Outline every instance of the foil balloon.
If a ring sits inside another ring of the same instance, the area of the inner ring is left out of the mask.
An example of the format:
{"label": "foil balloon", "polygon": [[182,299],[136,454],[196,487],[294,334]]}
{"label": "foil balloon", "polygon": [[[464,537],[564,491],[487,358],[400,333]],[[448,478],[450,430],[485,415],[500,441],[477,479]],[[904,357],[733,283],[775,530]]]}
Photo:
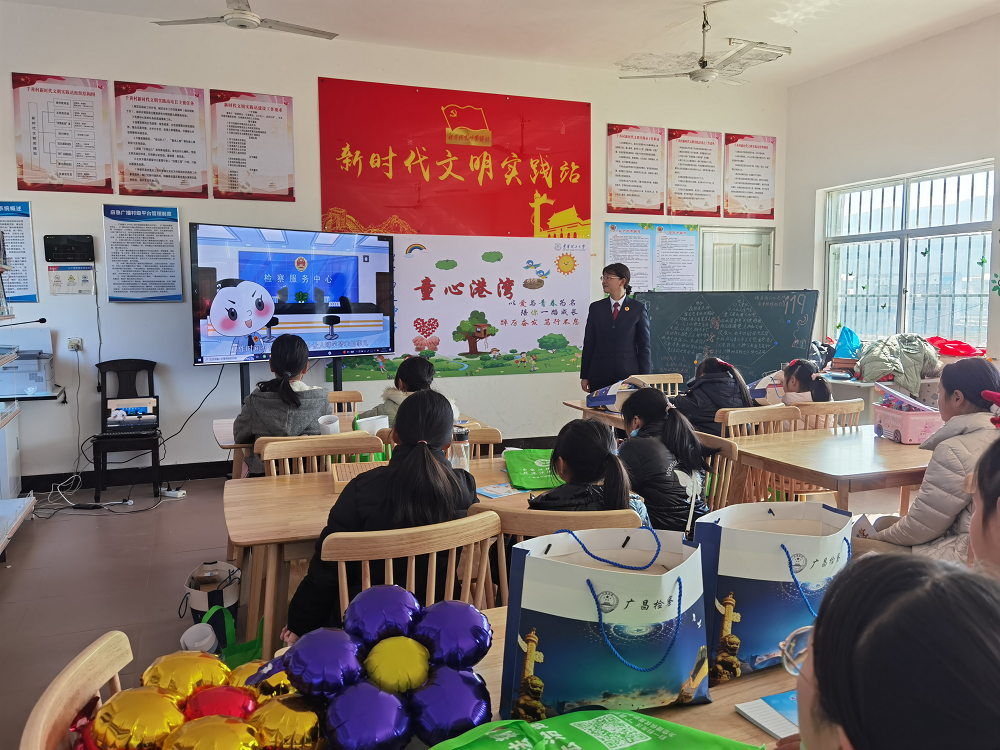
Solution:
{"label": "foil balloon", "polygon": [[227,684],[236,687],[246,687],[246,681],[257,673],[257,672],[266,662],[258,659],[250,661],[232,669]]}
{"label": "foil balloon", "polygon": [[484,680],[478,675],[468,670],[457,670],[442,666],[434,672],[427,684],[413,693],[410,702],[410,711],[413,731],[420,740],[430,746],[446,741],[491,720],[492,712],[490,696]]}
{"label": "foil balloon", "polygon": [[380,640],[387,637],[408,635],[412,621],[421,610],[421,606],[413,594],[403,588],[393,585],[377,585],[363,591],[352,600],[346,611],[344,629],[349,633],[361,639],[368,648]]}
{"label": "foil balloon", "polygon": [[424,609],[419,615],[411,632],[412,637],[424,645],[431,652],[431,666],[446,666],[456,669],[467,669],[478,663],[490,649],[492,638],[492,629],[486,616],[473,606],[456,600],[439,602]]}
{"label": "foil balloon", "polygon": [[156,687],[141,687],[121,691],[112,697],[98,711],[91,725],[91,734],[96,746],[102,750],[146,750],[150,748],[159,748],[167,736],[184,723],[184,716],[178,707],[179,697],[175,693]]}
{"label": "foil balloon", "polygon": [[327,733],[331,744],[339,750],[402,750],[410,741],[412,734],[409,715],[399,697],[380,690],[370,682],[361,682],[345,689],[331,699],[327,713]]}
{"label": "foil balloon", "polygon": [[294,691],[284,669],[284,656],[273,659],[262,666],[251,676],[245,679],[245,687],[255,692],[258,701],[258,705],[262,704],[275,696],[288,694]]}
{"label": "foil balloon", "polygon": [[184,712],[185,720],[190,721],[207,716],[222,716],[240,719],[246,719],[257,709],[257,701],[246,689],[230,686],[216,686],[197,690],[186,702]]}
{"label": "foil balloon", "polygon": [[98,750],[97,746],[91,733],[91,726],[100,702],[100,696],[94,696],[74,718],[69,727],[70,734],[76,734],[71,743],[71,750]]}
{"label": "foil balloon", "polygon": [[141,682],[143,686],[155,686],[175,692],[183,699],[189,697],[196,688],[223,685],[227,683],[230,670],[217,656],[198,651],[179,651],[156,659],[142,675]]}
{"label": "foil balloon", "polygon": [[370,652],[364,663],[370,681],[383,690],[392,693],[402,693],[419,687],[426,682],[429,669],[429,654],[425,647],[411,638],[397,636],[388,638],[377,643]]}
{"label": "foil balloon", "polygon": [[260,750],[256,730],[246,722],[232,717],[208,716],[186,723],[169,735],[163,743],[162,750]]}
{"label": "foil balloon", "polygon": [[316,699],[300,695],[277,696],[260,707],[247,721],[258,731],[258,740],[262,750],[315,750],[321,738],[321,720],[317,711],[318,705]]}
{"label": "foil balloon", "polygon": [[330,695],[343,687],[357,682],[363,675],[361,660],[363,645],[361,640],[340,629],[320,628],[304,635],[292,645],[284,656],[284,667],[292,686],[301,692],[316,695]]}

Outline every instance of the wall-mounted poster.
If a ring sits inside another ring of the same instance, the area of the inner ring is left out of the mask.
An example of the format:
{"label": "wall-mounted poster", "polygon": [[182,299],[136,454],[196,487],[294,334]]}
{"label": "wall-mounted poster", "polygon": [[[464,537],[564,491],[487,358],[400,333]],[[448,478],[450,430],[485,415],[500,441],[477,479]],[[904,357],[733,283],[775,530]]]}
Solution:
{"label": "wall-mounted poster", "polygon": [[107,261],[107,285],[109,302],[147,302],[182,301],[180,234],[177,207],[108,205],[104,207],[105,242]]}
{"label": "wall-mounted poster", "polygon": [[717,217],[721,215],[723,172],[722,164],[723,148],[723,134],[718,132],[669,129],[667,136],[667,214],[673,216]]}
{"label": "wall-mounted poster", "polygon": [[628,266],[631,276],[631,285],[634,291],[697,291],[699,283],[698,266],[698,226],[654,223],[625,223],[608,221],[606,225],[606,254],[607,264],[618,262]]}
{"label": "wall-mounted poster", "polygon": [[108,81],[32,74],[12,73],[15,139],[18,189],[64,192],[112,193],[111,131],[108,108]]}
{"label": "wall-mounted poster", "polygon": [[215,198],[253,200],[294,201],[294,165],[292,97],[249,93],[212,89],[211,95],[213,194]]}
{"label": "wall-mounted poster", "polygon": [[3,245],[6,256],[5,262],[12,269],[4,274],[2,281],[6,297],[9,302],[38,302],[30,211],[30,202],[0,201],[0,232],[3,236]]}
{"label": "wall-mounted poster", "polygon": [[586,103],[319,78],[319,100],[322,227],[326,231],[576,238],[590,238],[591,169],[590,104]]}
{"label": "wall-mounted poster", "polygon": [[119,195],[208,198],[207,180],[204,93],[202,89],[116,81],[115,86]]}
{"label": "wall-mounted poster", "polygon": [[469,377],[578,371],[590,298],[590,241],[586,239],[553,240],[548,238],[517,237],[394,236],[396,354],[343,358],[343,380],[382,380],[390,384],[400,363],[408,356],[426,357],[435,367],[436,377]]}
{"label": "wall-mounted poster", "polygon": [[665,173],[664,162],[664,144],[665,132],[664,128],[608,124],[608,152],[607,213],[663,214]]}
{"label": "wall-mounted poster", "polygon": [[775,219],[775,177],[776,137],[730,134],[725,135],[725,184],[724,217],[744,219]]}

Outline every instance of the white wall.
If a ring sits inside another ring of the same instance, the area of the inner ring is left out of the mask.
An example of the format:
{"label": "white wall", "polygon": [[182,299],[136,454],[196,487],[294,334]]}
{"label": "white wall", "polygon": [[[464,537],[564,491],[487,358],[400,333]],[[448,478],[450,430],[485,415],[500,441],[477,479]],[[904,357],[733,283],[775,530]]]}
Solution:
{"label": "white wall", "polygon": [[[787,155],[784,283],[787,288],[811,287],[825,292],[825,259],[822,191],[840,185],[890,177],[996,157],[1000,151],[1000,16],[994,16],[791,88],[788,92],[788,146]],[[991,297],[990,328],[999,324],[997,298]],[[992,268],[1000,268],[995,248]],[[999,348],[994,336],[991,354]]]}
{"label": "white wall", "polygon": [[[0,68],[5,76],[14,71],[253,91],[294,96],[297,202],[287,203],[127,198],[127,203],[180,206],[186,267],[186,224],[193,221],[320,229],[320,205],[317,104],[317,77],[325,76],[592,102],[592,143],[594,267],[603,266],[605,138],[607,122],[706,129],[778,136],[777,214],[779,227],[784,211],[785,91],[760,85],[701,87],[686,81],[619,81],[613,71],[551,66],[355,43],[341,39],[329,42],[264,31],[241,32],[215,27],[160,28],[141,19],[0,2]],[[75,362],[65,350],[67,335],[84,337],[82,407],[84,437],[97,430],[98,395],[95,390],[97,335],[93,299],[52,298],[42,288],[40,304],[17,306],[20,318],[47,317],[57,339],[57,381],[70,387],[69,407],[46,402],[25,405],[22,424],[23,470],[27,475],[70,470],[76,454],[73,394],[76,385]],[[102,289],[103,358],[142,357],[158,361],[157,382],[164,408],[165,434],[175,431],[217,380],[217,368],[193,368],[189,304],[107,304]],[[577,377],[567,374],[440,380],[439,389],[456,399],[462,409],[501,429],[506,438],[551,435],[573,415],[559,402],[580,395]],[[117,197],[16,191],[11,96],[0,97],[0,197],[32,201],[37,269],[43,270],[41,236],[46,233],[94,234],[98,247],[98,281],[104,285],[102,203]],[[238,368],[229,365],[218,388],[181,436],[168,444],[166,463],[186,463],[225,459],[210,435],[210,420],[234,415],[239,407]],[[366,401],[377,399],[382,383],[361,384]],[[306,378],[317,385],[323,380],[322,365]],[[267,368],[255,364],[254,379],[263,377]],[[595,272],[594,296],[600,293]]]}

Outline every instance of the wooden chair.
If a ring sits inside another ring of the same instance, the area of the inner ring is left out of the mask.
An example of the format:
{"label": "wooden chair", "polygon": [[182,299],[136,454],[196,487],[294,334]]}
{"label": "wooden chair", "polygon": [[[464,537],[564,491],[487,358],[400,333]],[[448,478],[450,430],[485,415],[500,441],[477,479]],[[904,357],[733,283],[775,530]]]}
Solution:
{"label": "wooden chair", "polygon": [[358,461],[361,454],[368,454],[371,461],[371,455],[384,452],[384,446],[380,438],[366,434],[350,433],[339,435],[304,436],[292,438],[258,438],[253,450],[261,456],[266,476],[320,472],[330,471],[333,461]]}
{"label": "wooden chair", "polygon": [[805,427],[801,427],[797,421],[793,423],[793,430],[803,429],[808,430],[840,427],[842,428],[858,426],[861,414],[865,408],[865,399],[858,398],[844,401],[814,402],[801,402],[796,405],[805,421]]}
{"label": "wooden chair", "polygon": [[331,391],[327,394],[329,403],[337,405],[334,410],[337,413],[354,413],[358,411],[357,407],[363,400],[362,394],[358,391]]}
{"label": "wooden chair", "polygon": [[[460,600],[482,609],[486,606],[486,584],[490,581],[489,548],[491,540],[501,534],[500,518],[496,513],[486,512],[439,524],[395,530],[333,533],[324,540],[321,552],[322,561],[338,562],[339,595],[342,618],[350,602],[346,562],[361,561],[362,591],[371,587],[371,560],[384,560],[385,584],[393,584],[393,559],[407,558],[405,589],[415,594],[416,555],[428,555],[428,570],[425,606],[434,603],[437,578],[437,553],[448,551],[448,560],[445,575],[445,600],[452,599],[458,565],[458,548],[466,560],[473,560],[477,547],[481,563],[474,593],[472,585],[474,564],[463,565]],[[499,566],[505,572],[506,562],[503,547],[498,545]],[[500,576],[503,604],[507,603],[507,588],[505,576]]]}
{"label": "wooden chair", "polygon": [[711,469],[707,478],[708,487],[705,498],[707,504],[712,511],[726,507],[729,502],[731,479],[734,467],[738,460],[738,445],[731,440],[713,435],[699,432],[694,432],[702,446],[717,450],[708,460]]}
{"label": "wooden chair", "polygon": [[683,375],[676,373],[667,373],[665,374],[649,374],[632,376],[641,380],[650,386],[662,391],[667,397],[677,396],[679,392],[678,385],[685,383]]}
{"label": "wooden chair", "polygon": [[392,429],[390,428],[383,428],[376,431],[376,436],[387,446],[391,444],[394,445],[396,444],[390,442],[390,436]]}
{"label": "wooden chair", "polygon": [[67,746],[69,726],[76,715],[106,684],[111,697],[121,690],[119,672],[132,661],[133,655],[127,635],[119,631],[111,631],[100,637],[77,656],[61,671],[39,698],[29,716],[21,737],[20,750],[56,750]]}
{"label": "wooden chair", "polygon": [[495,507],[477,503],[470,506],[469,516],[490,512],[496,513],[500,518],[502,534],[515,536],[518,543],[527,538],[548,535],[564,529],[569,529],[574,531],[604,528],[639,528],[642,521],[635,511],[630,509],[599,511],[552,511]]}
{"label": "wooden chair", "polygon": [[[801,413],[797,407],[781,405],[772,406],[722,409],[717,412],[715,420],[723,425],[723,431],[726,437],[739,437],[757,434],[765,434],[780,433],[784,431],[783,422],[794,423],[801,417]],[[742,495],[741,502],[750,502],[766,499],[772,482],[773,474],[757,469],[750,469],[746,487],[731,490]],[[726,502],[735,502],[738,496],[734,495]]]}
{"label": "wooden chair", "polygon": [[471,458],[482,458],[487,457],[484,452],[488,445],[488,458],[494,459],[494,446],[502,443],[502,434],[497,428],[483,427],[470,428],[469,441],[471,448]]}

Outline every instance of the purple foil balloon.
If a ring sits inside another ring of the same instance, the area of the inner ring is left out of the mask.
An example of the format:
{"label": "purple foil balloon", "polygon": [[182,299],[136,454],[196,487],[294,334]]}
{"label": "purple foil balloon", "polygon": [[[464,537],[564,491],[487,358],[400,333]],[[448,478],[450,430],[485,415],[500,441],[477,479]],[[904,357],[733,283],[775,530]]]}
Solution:
{"label": "purple foil balloon", "polygon": [[366,647],[370,648],[381,639],[394,636],[408,636],[412,621],[422,608],[413,594],[403,588],[393,585],[378,585],[361,592],[349,605],[346,612],[344,629],[362,640]]}
{"label": "purple foil balloon", "polygon": [[456,670],[442,666],[435,672],[427,683],[412,694],[410,706],[414,732],[418,738],[429,746],[448,740],[491,720],[492,714],[490,695],[483,678],[468,670]]}
{"label": "purple foil balloon", "polygon": [[473,606],[456,600],[439,602],[424,609],[411,630],[411,636],[426,647],[430,653],[431,666],[446,666],[456,669],[467,669],[478,663],[489,650],[492,640],[492,630],[487,618]]}
{"label": "purple foil balloon", "polygon": [[315,695],[328,695],[356,682],[363,676],[364,670],[362,665],[364,648],[362,642],[341,629],[320,628],[304,635],[284,654],[284,668],[291,684],[300,692]]}
{"label": "purple foil balloon", "polygon": [[412,734],[410,718],[399,697],[381,690],[369,682],[362,682],[351,686],[331,698],[327,714],[327,736],[333,746],[339,750],[402,750],[410,741]]}
{"label": "purple foil balloon", "polygon": [[247,679],[245,683],[248,686],[254,686],[258,684],[268,677],[284,670],[284,655],[274,658],[259,668],[257,672]]}

